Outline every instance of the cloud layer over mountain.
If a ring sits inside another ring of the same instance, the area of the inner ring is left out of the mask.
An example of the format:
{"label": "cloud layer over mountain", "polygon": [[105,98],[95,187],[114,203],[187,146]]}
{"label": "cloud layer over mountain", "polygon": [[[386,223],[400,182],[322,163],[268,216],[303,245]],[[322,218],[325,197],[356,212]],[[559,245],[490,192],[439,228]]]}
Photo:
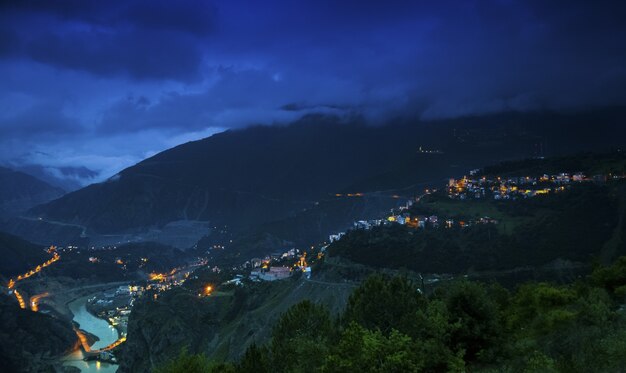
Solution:
{"label": "cloud layer over mountain", "polygon": [[82,182],[100,180],[149,155],[182,142],[254,123],[285,123],[312,112],[363,114],[370,121],[377,122],[389,117],[436,118],[514,110],[569,110],[626,103],[626,6],[620,1],[550,1],[494,0],[418,2],[414,1],[276,1],[256,2],[234,1],[209,3],[205,1],[94,1],[66,0],[51,2],[25,0],[2,2],[0,12],[0,163],[19,165],[37,164],[51,170],[83,166],[96,171],[98,176],[86,178]]}

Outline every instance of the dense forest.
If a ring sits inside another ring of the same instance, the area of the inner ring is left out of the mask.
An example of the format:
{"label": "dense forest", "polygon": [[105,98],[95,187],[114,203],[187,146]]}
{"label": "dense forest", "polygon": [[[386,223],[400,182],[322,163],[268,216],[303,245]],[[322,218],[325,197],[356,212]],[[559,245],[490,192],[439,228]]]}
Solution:
{"label": "dense forest", "polygon": [[623,312],[623,305],[626,294],[626,257],[622,257],[611,266],[595,268],[588,278],[566,285],[533,282],[521,285],[511,292],[495,283],[484,283],[462,280],[452,281],[437,288],[430,294],[423,293],[418,285],[403,277],[371,276],[353,292],[343,313],[335,317],[323,306],[307,301],[297,304],[284,313],[273,329],[271,341],[264,345],[252,345],[236,363],[213,362],[201,354],[190,354],[184,348],[178,357],[162,365],[157,371],[161,373],[188,372],[342,372],[351,371],[374,372],[440,372],[444,371],[515,372],[593,372],[619,371],[626,365],[626,322]]}

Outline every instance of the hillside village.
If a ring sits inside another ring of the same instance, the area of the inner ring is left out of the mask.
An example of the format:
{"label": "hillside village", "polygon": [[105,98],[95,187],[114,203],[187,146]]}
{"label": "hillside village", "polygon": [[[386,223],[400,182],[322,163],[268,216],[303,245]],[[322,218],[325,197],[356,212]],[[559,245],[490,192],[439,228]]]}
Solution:
{"label": "hillside village", "polygon": [[[581,172],[571,174],[564,172],[550,175],[544,174],[538,177],[534,176],[514,176],[480,175],[481,169],[476,169],[459,179],[450,178],[445,189],[446,196],[450,199],[459,201],[489,199],[499,201],[513,200],[536,197],[553,193],[559,193],[578,183],[592,183],[601,184],[626,178],[625,174],[600,174],[588,176]],[[436,193],[438,189],[426,189],[422,196],[407,201],[405,205],[391,211],[386,218],[356,221],[351,228],[368,230],[374,227],[396,223],[417,229],[436,228],[442,227],[447,228],[459,227],[464,228],[478,224],[498,224],[498,220],[488,216],[484,216],[473,220],[462,220],[456,221],[450,218],[433,215],[414,215],[408,210],[425,196]],[[343,231],[329,235],[329,243],[337,241],[345,235],[347,231]]]}

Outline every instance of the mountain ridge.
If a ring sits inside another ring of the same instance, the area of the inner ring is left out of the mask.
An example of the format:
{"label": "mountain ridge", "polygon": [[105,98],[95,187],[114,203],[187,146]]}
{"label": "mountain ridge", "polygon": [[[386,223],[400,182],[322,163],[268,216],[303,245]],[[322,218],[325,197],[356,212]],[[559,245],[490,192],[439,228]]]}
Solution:
{"label": "mountain ridge", "polygon": [[509,159],[543,155],[544,144],[550,144],[551,154],[581,149],[624,144],[619,135],[625,131],[621,126],[626,116],[626,110],[614,109],[596,117],[596,132],[592,138],[575,125],[588,122],[592,116],[588,113],[574,115],[535,113],[513,113],[430,122],[408,123],[397,122],[386,126],[368,126],[358,119],[346,122],[339,118],[319,115],[305,117],[289,126],[257,126],[236,130],[231,130],[169,149],[126,169],[104,182],[92,185],[30,210],[32,217],[88,226],[92,233],[109,234],[162,226],[172,221],[185,220],[210,221],[212,225],[226,225],[238,229],[284,219],[332,195],[350,190],[354,192],[402,188],[419,183],[437,182],[451,175],[461,174],[472,168]]}

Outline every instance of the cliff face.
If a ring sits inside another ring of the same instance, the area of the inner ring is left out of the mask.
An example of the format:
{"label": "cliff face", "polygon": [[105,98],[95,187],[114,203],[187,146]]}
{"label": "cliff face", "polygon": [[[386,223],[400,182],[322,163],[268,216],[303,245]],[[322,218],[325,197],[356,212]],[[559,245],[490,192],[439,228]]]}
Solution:
{"label": "cliff face", "polygon": [[5,295],[0,295],[0,359],[2,363],[2,370],[8,372],[34,372],[53,371],[54,360],[71,349],[78,342],[70,324],[43,314],[25,310],[19,308],[15,300]]}

